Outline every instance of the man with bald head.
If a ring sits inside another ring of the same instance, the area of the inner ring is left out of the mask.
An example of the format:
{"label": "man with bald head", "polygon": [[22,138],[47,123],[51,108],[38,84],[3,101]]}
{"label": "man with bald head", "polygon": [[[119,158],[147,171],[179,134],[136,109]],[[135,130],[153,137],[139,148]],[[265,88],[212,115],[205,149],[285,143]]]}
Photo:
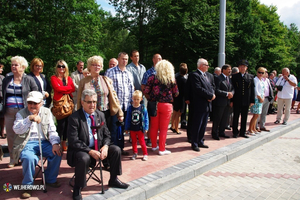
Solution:
{"label": "man with bald head", "polygon": [[282,71],[282,76],[277,80],[276,84],[277,92],[278,90],[277,96],[278,100],[277,101],[277,115],[276,119],[275,124],[279,124],[280,123],[283,112],[283,108],[285,105],[285,113],[282,124],[287,126],[287,122],[289,118],[290,114],[291,105],[294,93],[294,88],[297,84],[297,80],[295,76],[290,74],[290,70],[287,68],[283,68]]}
{"label": "man with bald head", "polygon": [[118,60],[115,58],[111,58],[109,61],[109,69],[114,67],[118,65]]}

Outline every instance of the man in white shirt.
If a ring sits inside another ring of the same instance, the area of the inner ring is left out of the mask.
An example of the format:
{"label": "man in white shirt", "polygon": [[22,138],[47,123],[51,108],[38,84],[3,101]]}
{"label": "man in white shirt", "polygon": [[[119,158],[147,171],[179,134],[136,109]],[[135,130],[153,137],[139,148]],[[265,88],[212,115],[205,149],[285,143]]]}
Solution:
{"label": "man in white shirt", "polygon": [[[60,144],[60,138],[57,132],[50,109],[43,107],[43,94],[37,91],[33,91],[28,94],[27,101],[27,106],[21,110],[16,114],[16,118],[14,122],[13,129],[16,134],[13,146],[13,155],[16,162],[20,159],[22,163],[23,175],[23,179],[22,184],[27,185],[33,185],[34,181],[35,167],[39,160],[40,149],[39,146],[39,135],[40,135],[42,151],[42,155],[47,158],[48,166],[45,172],[45,180],[48,186],[58,188],[61,184],[57,180],[61,159],[62,152]],[[31,190],[23,192],[21,198],[31,198]]]}
{"label": "man in white shirt", "polygon": [[283,112],[283,108],[285,105],[285,115],[283,119],[283,125],[287,125],[287,122],[289,118],[292,100],[294,93],[294,88],[297,84],[297,80],[295,76],[290,74],[290,70],[287,68],[283,68],[282,71],[282,76],[278,79],[276,83],[276,87],[278,91],[277,96],[278,100],[277,101],[277,109],[278,107],[276,121],[273,123],[278,124],[280,123]]}

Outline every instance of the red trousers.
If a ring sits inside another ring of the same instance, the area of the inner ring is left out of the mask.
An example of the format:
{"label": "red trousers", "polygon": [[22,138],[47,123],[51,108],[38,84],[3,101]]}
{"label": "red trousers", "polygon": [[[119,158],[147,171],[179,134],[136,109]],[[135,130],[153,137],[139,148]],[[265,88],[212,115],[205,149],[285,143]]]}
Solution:
{"label": "red trousers", "polygon": [[170,103],[158,103],[157,106],[157,116],[155,117],[149,117],[151,118],[150,123],[151,128],[150,129],[150,137],[152,145],[152,149],[153,148],[157,147],[157,134],[159,129],[159,151],[165,151],[165,146],[167,133],[170,120],[173,108],[173,105]]}
{"label": "red trousers", "polygon": [[132,140],[132,143],[133,153],[138,153],[137,146],[137,136],[139,140],[139,142],[140,143],[143,153],[143,155],[148,155],[147,150],[146,143],[145,145],[144,135],[142,131],[130,131],[130,135]]}

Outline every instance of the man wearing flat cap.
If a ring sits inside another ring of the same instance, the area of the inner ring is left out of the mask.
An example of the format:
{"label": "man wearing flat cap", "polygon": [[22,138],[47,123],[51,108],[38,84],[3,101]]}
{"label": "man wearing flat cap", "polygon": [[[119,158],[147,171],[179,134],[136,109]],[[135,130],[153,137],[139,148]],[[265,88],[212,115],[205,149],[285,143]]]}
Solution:
{"label": "man wearing flat cap", "polygon": [[[27,106],[21,110],[16,114],[16,118],[14,122],[13,129],[16,134],[13,146],[13,156],[16,163],[20,159],[22,163],[23,175],[23,179],[22,184],[27,185],[33,185],[34,181],[35,168],[38,163],[40,154],[39,141],[39,136],[41,140],[42,156],[47,158],[48,166],[45,172],[45,180],[48,186],[54,187],[58,188],[61,184],[57,182],[57,178],[61,161],[61,156],[62,154],[60,144],[60,138],[57,132],[50,109],[43,107],[43,94],[37,91],[33,91],[28,94],[27,101]],[[25,191],[22,194],[22,198],[31,198],[31,191]]]}
{"label": "man wearing flat cap", "polygon": [[[239,73],[232,75],[232,84],[234,88],[234,95],[232,99],[233,105],[233,114],[234,112],[233,119],[233,136],[235,139],[238,135],[242,137],[248,138],[249,137],[245,134],[246,130],[246,126],[249,107],[250,106],[254,105],[255,99],[253,75],[249,74],[246,72],[249,64],[247,60],[240,60],[237,64],[239,69]],[[238,130],[238,123],[239,117],[241,114],[241,124],[239,132]]]}

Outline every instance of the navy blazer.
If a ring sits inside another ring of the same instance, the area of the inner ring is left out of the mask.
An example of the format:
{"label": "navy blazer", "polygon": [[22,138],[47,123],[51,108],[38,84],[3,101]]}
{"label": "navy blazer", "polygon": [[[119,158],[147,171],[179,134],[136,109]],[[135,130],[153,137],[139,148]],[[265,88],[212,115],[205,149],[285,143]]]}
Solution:
{"label": "navy blazer", "polygon": [[234,93],[233,100],[234,106],[249,106],[251,102],[252,103],[255,103],[255,97],[253,75],[246,73],[245,74],[243,78],[240,72],[232,76],[232,82],[234,89]]}
{"label": "navy blazer", "polygon": [[213,102],[215,105],[220,106],[225,106],[230,105],[230,99],[228,99],[227,94],[228,92],[232,92],[234,91],[233,88],[232,83],[230,78],[228,76],[229,80],[229,85],[225,78],[223,74],[218,75],[220,76],[215,77],[215,90],[216,98]]}
{"label": "navy blazer", "polygon": [[211,104],[212,103],[207,100],[211,100],[215,92],[215,88],[214,79],[213,75],[207,72],[205,72],[207,79],[204,76],[199,70],[196,70],[196,71],[190,74],[188,78],[188,83],[189,91],[187,95],[189,100],[196,112],[211,112],[212,110]]}
{"label": "navy blazer", "polygon": [[[75,112],[69,117],[68,122],[68,131],[67,129],[68,137],[67,163],[72,167],[75,166],[75,156],[78,151],[82,151],[87,153],[93,149],[89,147],[89,130],[86,118],[82,108],[81,108]],[[96,126],[101,126],[97,131],[98,148],[99,150],[105,145],[111,145],[111,136],[106,124],[105,115],[100,111],[96,110],[94,113],[94,118]]]}

